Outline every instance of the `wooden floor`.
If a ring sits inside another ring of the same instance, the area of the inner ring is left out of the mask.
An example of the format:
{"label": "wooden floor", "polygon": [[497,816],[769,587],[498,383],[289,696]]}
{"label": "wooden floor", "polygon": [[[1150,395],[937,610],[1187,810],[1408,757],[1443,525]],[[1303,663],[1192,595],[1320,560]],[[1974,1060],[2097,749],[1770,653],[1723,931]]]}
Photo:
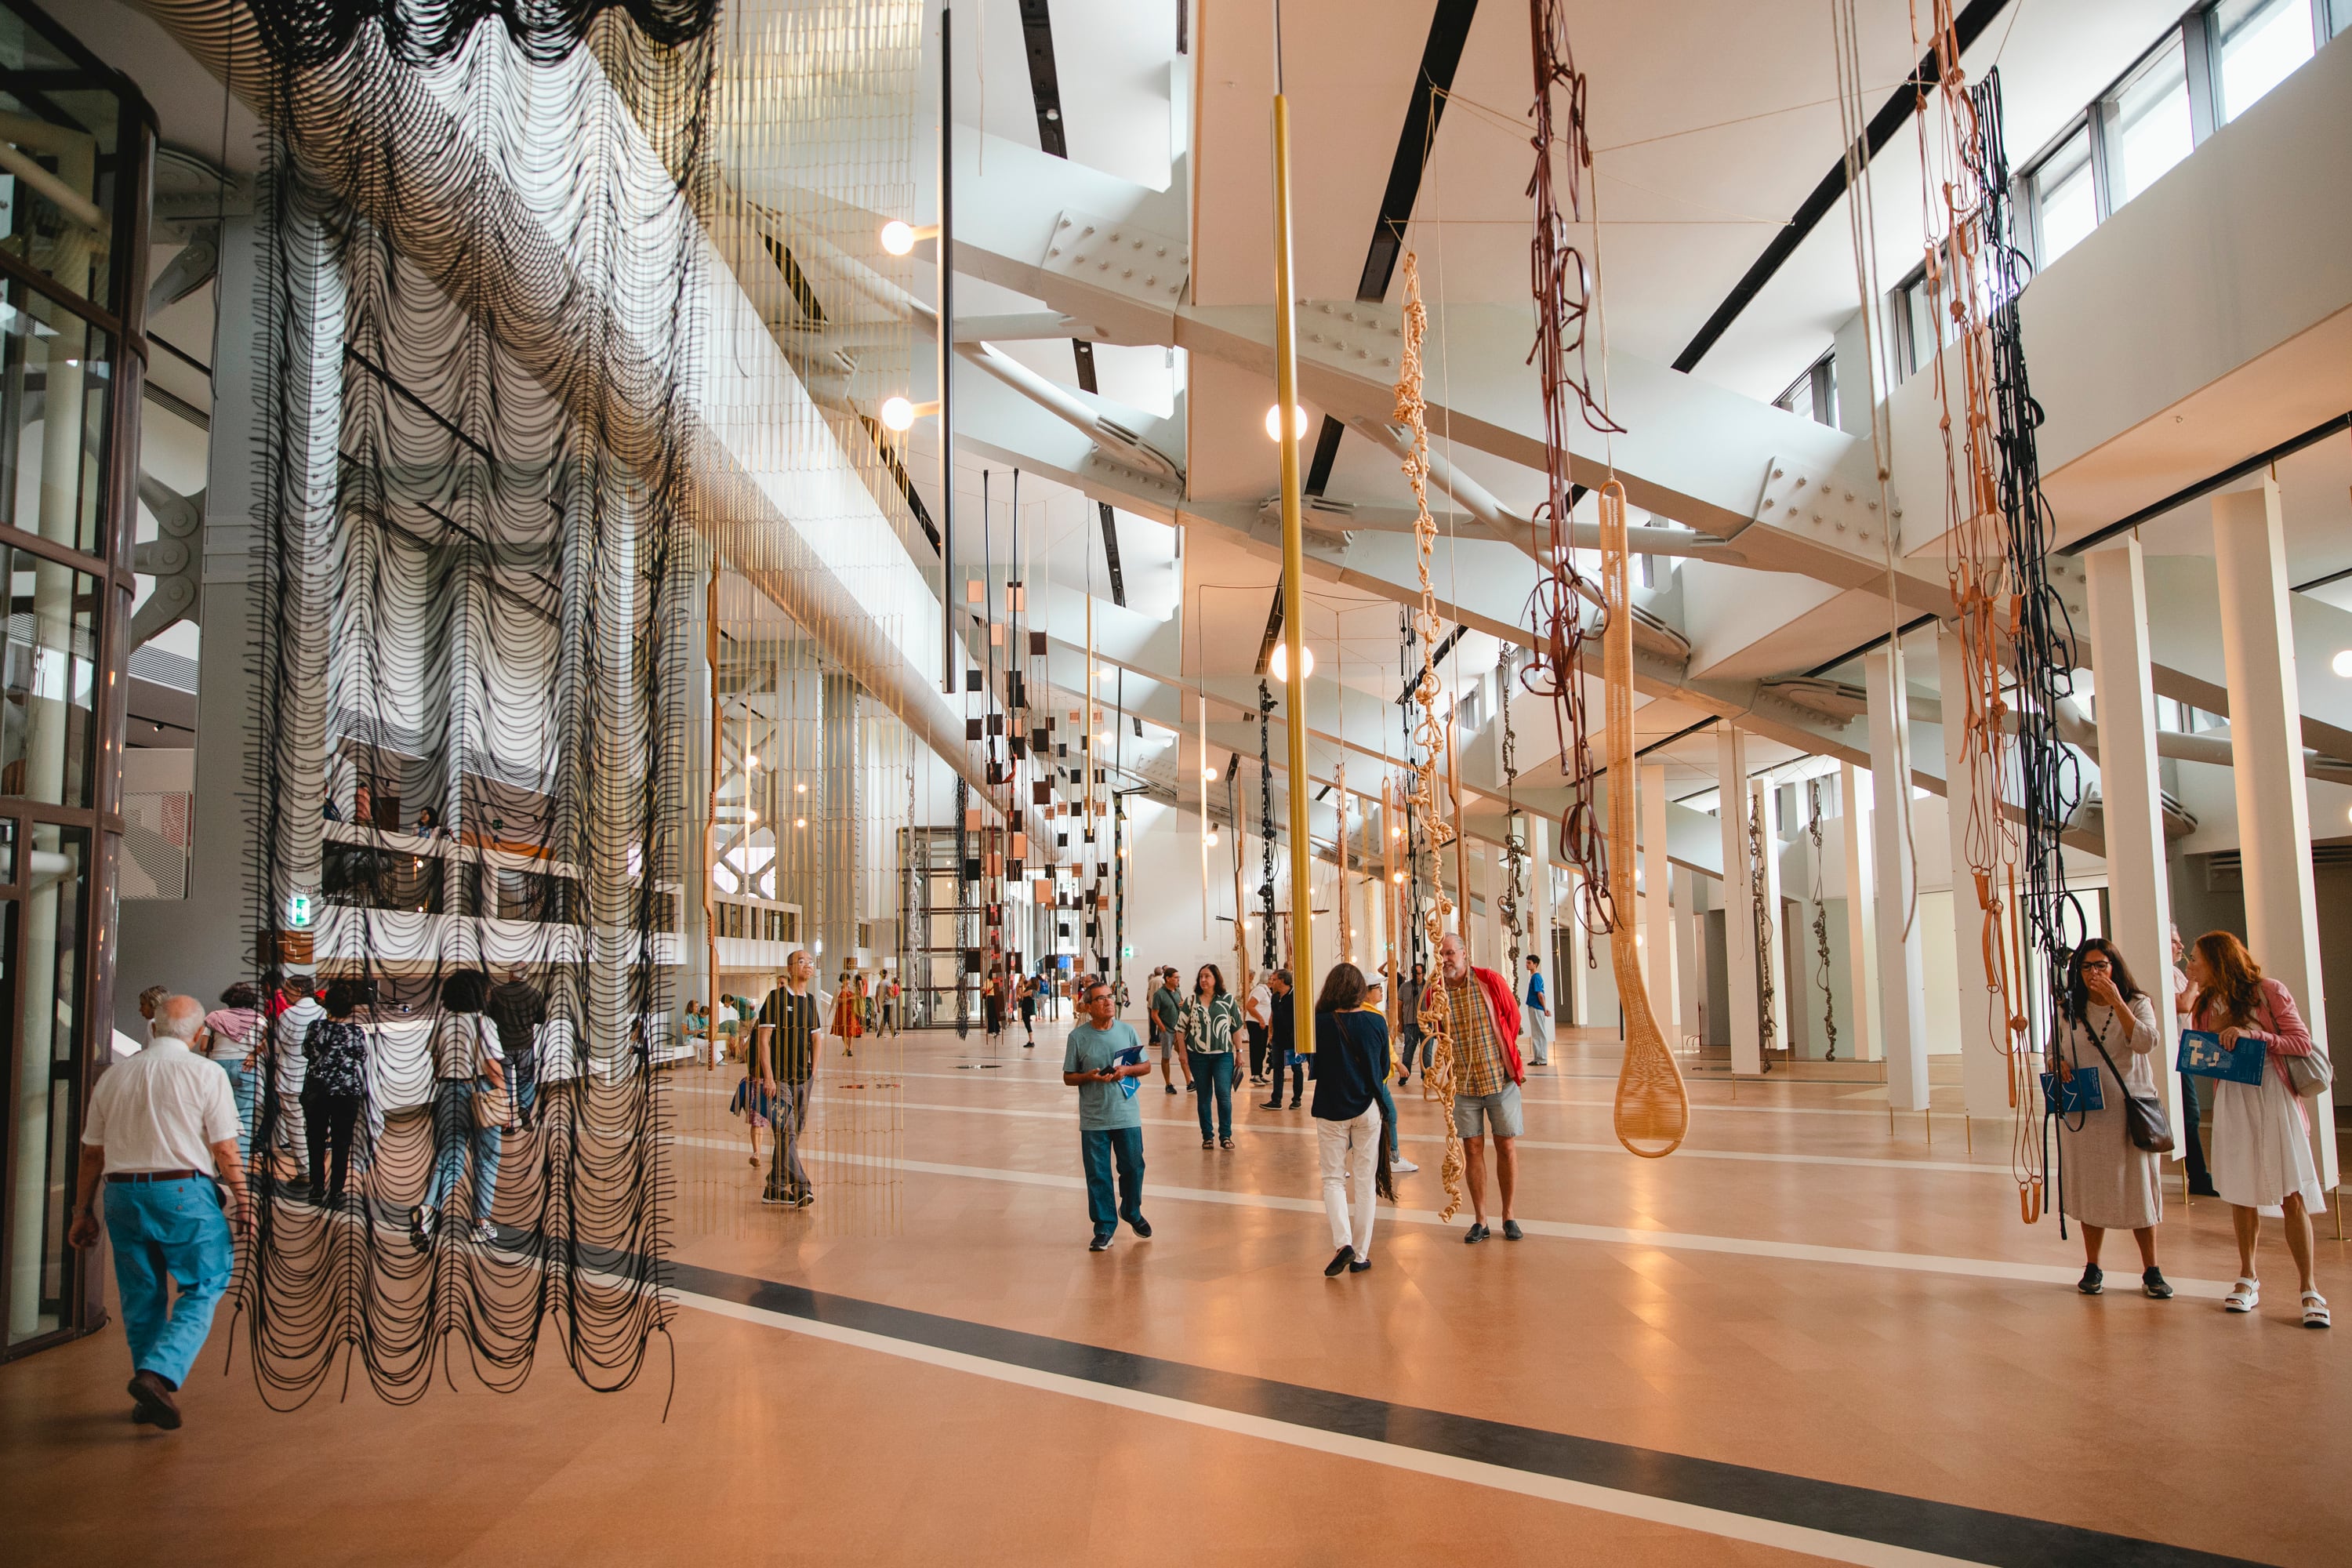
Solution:
{"label": "wooden floor", "polygon": [[[2021,1548],[1995,1529],[2006,1516],[2279,1564],[2352,1561],[2352,1369],[2340,1336],[2302,1330],[2276,1222],[2266,1226],[2260,1314],[2225,1316],[2218,1298],[2236,1270],[2226,1208],[2169,1194],[2160,1246],[2178,1299],[2145,1300],[2128,1237],[2110,1243],[2108,1295],[2078,1295],[2079,1243],[2019,1221],[2006,1125],[1913,1114],[1890,1122],[1871,1082],[1695,1082],[1691,1140],[1662,1163],[1618,1151],[1608,1130],[1614,1047],[1570,1041],[1528,1078],[1518,1206],[1528,1239],[1464,1246],[1465,1215],[1440,1223],[1438,1109],[1405,1100],[1406,1152],[1423,1165],[1380,1217],[1371,1271],[1329,1280],[1308,1118],[1236,1089],[1237,1148],[1202,1151],[1187,1096],[1146,1089],[1147,1210],[1156,1234],[1089,1254],[1071,1092],[1059,1083],[1059,1026],[1040,1026],[1037,1049],[923,1035],[859,1063],[827,1062],[811,1210],[761,1208],[724,1071],[668,1076],[677,1160],[676,1357],[617,1396],[584,1393],[551,1349],[522,1393],[499,1397],[458,1377],[403,1409],[362,1391],[281,1415],[262,1409],[246,1355],[220,1328],[183,1397],[187,1427],[166,1435],[130,1423],[120,1329],[0,1370],[0,1532],[11,1564],[306,1561],[323,1563],[1742,1563],[1801,1557],[1916,1563],[1863,1521],[1927,1503],[1958,1505],[1959,1559],[2114,1560],[2095,1536]],[[2352,1271],[2330,1215],[2321,1223],[2321,1288],[2352,1311]],[[762,1304],[764,1280],[862,1305],[816,1318]],[[1567,1450],[1602,1479],[1567,1482],[1543,1456]],[[1423,1442],[1433,1411],[1465,1438]]]}

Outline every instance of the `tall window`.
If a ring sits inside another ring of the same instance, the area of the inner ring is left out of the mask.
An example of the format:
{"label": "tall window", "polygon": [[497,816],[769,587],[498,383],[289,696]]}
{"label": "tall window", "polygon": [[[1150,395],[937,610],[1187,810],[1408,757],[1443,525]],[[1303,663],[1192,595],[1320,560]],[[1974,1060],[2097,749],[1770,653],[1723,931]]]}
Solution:
{"label": "tall window", "polygon": [[2216,62],[2217,122],[2231,121],[2273,89],[2315,53],[2315,25],[2318,20],[2310,0],[2222,0],[2210,14],[2211,49]]}
{"label": "tall window", "polygon": [[2092,130],[2084,121],[2041,164],[2031,179],[2032,203],[2036,221],[2036,251],[2040,265],[2047,265],[2087,236],[2100,221],[2095,174],[2092,155]]}
{"label": "tall window", "polygon": [[133,89],[42,17],[0,2],[0,137],[8,157],[0,180],[0,577],[7,599],[0,637],[0,1290],[6,1301],[2,1358],[63,1339],[100,1321],[95,1274],[66,1240],[80,1110],[110,1037],[112,944],[96,940],[114,910],[125,698],[122,627],[131,613],[130,555],[136,496],[119,481],[118,442],[135,444],[142,372],[146,255],[121,238],[142,233],[152,120]]}
{"label": "tall window", "polygon": [[2103,105],[2111,205],[2119,207],[2147,188],[2194,150],[2195,139],[2184,45],[2177,34],[2170,43],[2146,61]]}

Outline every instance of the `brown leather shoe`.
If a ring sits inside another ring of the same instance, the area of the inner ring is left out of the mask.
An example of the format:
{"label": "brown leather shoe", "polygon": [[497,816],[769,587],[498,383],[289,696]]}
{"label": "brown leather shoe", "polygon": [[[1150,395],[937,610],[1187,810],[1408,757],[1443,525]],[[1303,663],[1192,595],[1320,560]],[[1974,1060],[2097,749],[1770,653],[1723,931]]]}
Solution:
{"label": "brown leather shoe", "polygon": [[174,1430],[182,1426],[183,1417],[170,1387],[156,1372],[142,1369],[130,1380],[127,1388],[136,1405],[138,1414],[163,1429]]}

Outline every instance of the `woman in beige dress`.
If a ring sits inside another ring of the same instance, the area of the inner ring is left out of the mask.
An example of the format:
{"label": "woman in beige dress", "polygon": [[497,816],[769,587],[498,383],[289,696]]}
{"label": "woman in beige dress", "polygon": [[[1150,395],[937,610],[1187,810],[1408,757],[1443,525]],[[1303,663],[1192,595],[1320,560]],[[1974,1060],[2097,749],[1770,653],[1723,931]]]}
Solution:
{"label": "woman in beige dress", "polygon": [[2126,1088],[2154,1095],[2158,1090],[2154,1070],[2163,1040],[2151,1000],[2134,983],[2119,952],[2105,938],[2091,938],[2079,946],[2070,962],[2059,1035],[2049,1055],[2048,1068],[2064,1080],[2086,1074],[2097,1079],[2101,1109],[2058,1117],[2060,1182],[2063,1212],[2079,1222],[2087,1262],[2078,1288],[2086,1296],[2103,1293],[2101,1251],[2105,1231],[2123,1227],[2133,1231],[2143,1266],[2142,1289],[2150,1299],[2168,1299],[2174,1292],[2158,1267],[2156,1227],[2163,1217],[2158,1154],[2135,1148],[2126,1134]]}

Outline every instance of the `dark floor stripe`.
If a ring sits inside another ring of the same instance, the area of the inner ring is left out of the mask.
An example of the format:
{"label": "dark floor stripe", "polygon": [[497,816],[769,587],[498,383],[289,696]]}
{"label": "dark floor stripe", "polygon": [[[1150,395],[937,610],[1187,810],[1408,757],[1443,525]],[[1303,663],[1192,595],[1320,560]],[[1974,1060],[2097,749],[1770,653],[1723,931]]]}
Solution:
{"label": "dark floor stripe", "polygon": [[2239,1563],[2249,1561],[2048,1521],[1417,1407],[1216,1370],[886,1305],[669,1260],[664,1265],[677,1289],[746,1306],[1034,1370],[1328,1432],[1912,1550],[2004,1565],[2182,1565]]}

